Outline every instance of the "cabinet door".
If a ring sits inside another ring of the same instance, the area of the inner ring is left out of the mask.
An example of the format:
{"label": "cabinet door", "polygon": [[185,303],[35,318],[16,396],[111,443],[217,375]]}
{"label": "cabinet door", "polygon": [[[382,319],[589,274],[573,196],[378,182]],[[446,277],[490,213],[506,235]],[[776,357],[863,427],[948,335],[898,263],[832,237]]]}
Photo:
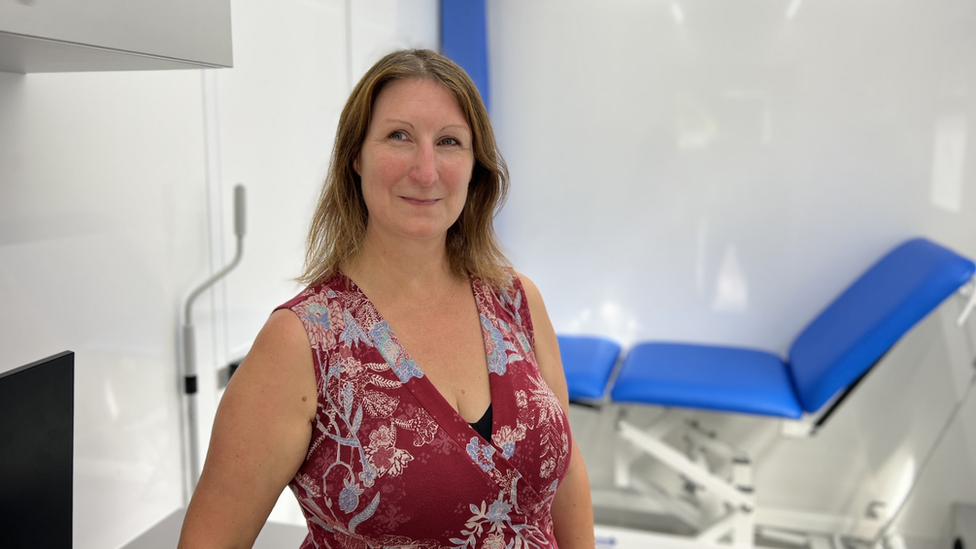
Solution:
{"label": "cabinet door", "polygon": [[[24,39],[23,43],[15,48],[21,50],[40,48],[54,51],[44,55],[57,55],[57,51],[66,47],[101,50],[98,55],[105,57],[105,52],[194,65],[227,67],[232,65],[230,4],[227,0],[52,0],[0,0],[0,30],[5,41]],[[162,68],[147,60],[149,68]],[[102,70],[80,67],[72,70]]]}

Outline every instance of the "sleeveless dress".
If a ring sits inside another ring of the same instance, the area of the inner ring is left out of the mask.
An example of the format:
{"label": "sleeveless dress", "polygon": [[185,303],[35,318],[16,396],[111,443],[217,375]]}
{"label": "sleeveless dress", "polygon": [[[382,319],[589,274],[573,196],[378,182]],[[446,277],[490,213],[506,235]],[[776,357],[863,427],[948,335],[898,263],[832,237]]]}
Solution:
{"label": "sleeveless dress", "polygon": [[352,281],[340,273],[325,282],[309,288],[279,308],[289,308],[302,320],[312,348],[318,392],[318,407],[307,457],[289,485],[306,516],[309,532],[301,548],[371,548],[444,547],[482,549],[556,548],[550,509],[557,487],[566,474],[570,459],[570,430],[567,416],[540,373],[534,356],[532,323],[522,284],[515,276],[511,286],[502,290],[474,276],[471,282],[479,314],[488,365],[493,418],[490,443],[481,437],[448,403],[403,348],[373,304]]}

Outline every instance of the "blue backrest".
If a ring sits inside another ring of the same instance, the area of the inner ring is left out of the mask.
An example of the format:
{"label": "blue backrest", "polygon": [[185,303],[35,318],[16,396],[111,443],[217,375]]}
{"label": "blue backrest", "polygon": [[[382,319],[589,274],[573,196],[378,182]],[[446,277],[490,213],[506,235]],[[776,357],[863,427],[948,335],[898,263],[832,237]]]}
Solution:
{"label": "blue backrest", "polygon": [[815,412],[836,394],[857,380],[912,327],[974,275],[974,262],[920,237],[901,244],[878,261],[839,296],[797,337],[789,352],[789,365],[801,405],[806,412]]}

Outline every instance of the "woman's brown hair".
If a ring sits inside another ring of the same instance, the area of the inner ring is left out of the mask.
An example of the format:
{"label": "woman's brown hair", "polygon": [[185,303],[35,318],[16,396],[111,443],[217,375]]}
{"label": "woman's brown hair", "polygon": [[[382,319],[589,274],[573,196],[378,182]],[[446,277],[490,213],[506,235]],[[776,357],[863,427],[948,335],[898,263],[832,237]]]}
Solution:
{"label": "woman's brown hair", "polygon": [[365,241],[368,212],[362,194],[360,178],[352,166],[360,153],[370,122],[376,98],[389,82],[401,79],[424,79],[440,83],[454,94],[472,130],[474,165],[464,207],[458,219],[448,230],[446,240],[447,253],[452,273],[462,279],[472,274],[506,287],[512,278],[509,263],[500,249],[492,222],[507,196],[509,182],[507,168],[497,148],[487,112],[475,86],[463,69],[442,55],[429,50],[401,50],[386,55],[369,69],[353,90],[340,116],[329,172],[319,198],[308,234],[304,270],[298,280],[309,285],[319,282],[337,273],[342,263],[356,256]]}

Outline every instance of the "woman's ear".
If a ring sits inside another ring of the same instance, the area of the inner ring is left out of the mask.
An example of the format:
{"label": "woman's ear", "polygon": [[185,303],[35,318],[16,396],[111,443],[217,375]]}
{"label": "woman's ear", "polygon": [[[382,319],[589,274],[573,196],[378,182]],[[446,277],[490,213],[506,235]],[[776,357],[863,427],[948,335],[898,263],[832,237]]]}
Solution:
{"label": "woman's ear", "polygon": [[359,157],[357,156],[353,161],[352,166],[357,175],[359,175],[361,178]]}

